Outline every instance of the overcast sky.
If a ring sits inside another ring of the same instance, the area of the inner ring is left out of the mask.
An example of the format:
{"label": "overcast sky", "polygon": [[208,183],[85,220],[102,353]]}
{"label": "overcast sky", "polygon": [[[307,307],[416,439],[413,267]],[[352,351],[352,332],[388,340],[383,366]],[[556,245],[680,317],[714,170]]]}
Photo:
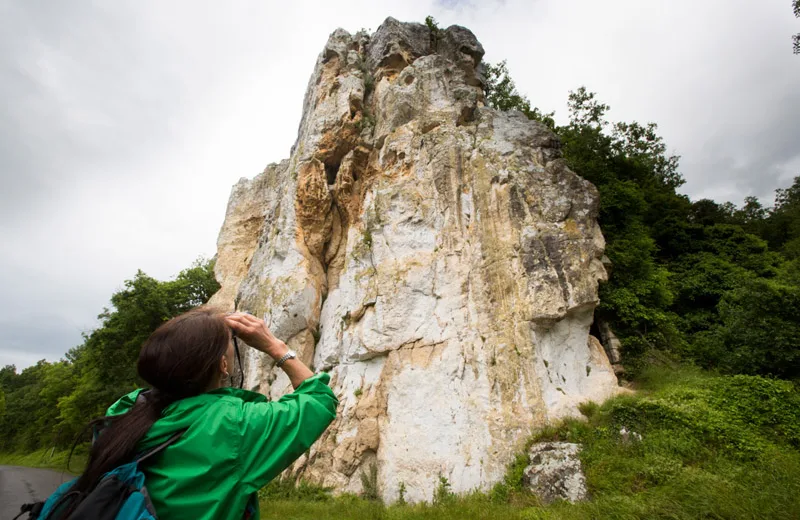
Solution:
{"label": "overcast sky", "polygon": [[565,121],[567,91],[584,84],[610,106],[612,120],[656,121],[671,150],[680,155],[687,195],[737,202],[752,194],[770,204],[774,188],[788,185],[800,171],[800,56],[792,56],[791,35],[800,31],[788,0],[500,0],[303,2],[245,1],[59,1],[0,0],[0,208],[1,366],[13,363],[20,369],[41,359],[56,360],[81,341],[81,332],[91,330],[112,292],[139,269],[159,279],[169,279],[200,255],[212,256],[231,186],[241,177],[253,177],[267,164],[287,157],[300,120],[304,90],[318,53],[335,27],[376,29],[387,15],[406,21],[421,21],[431,13],[443,27],[456,23],[470,28],[484,45],[488,61],[506,60],[519,89],[541,110],[556,110],[558,122]]}

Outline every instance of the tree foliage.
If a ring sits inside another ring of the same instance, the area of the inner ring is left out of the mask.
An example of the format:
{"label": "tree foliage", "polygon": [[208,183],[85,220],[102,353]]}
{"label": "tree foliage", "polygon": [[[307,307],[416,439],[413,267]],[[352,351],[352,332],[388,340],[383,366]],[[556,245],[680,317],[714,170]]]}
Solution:
{"label": "tree foliage", "polygon": [[64,360],[53,363],[42,361],[17,373],[15,366],[0,368],[0,451],[18,450],[29,451],[46,446],[68,446],[90,419],[99,415],[117,398],[143,384],[136,376],[136,363],[140,346],[153,330],[170,318],[206,302],[219,287],[213,275],[213,261],[199,260],[189,268],[180,272],[174,280],[161,282],[140,271],[131,279],[124,282],[124,287],[111,296],[111,309],[104,309],[99,316],[101,326],[84,336],[83,343],[68,352]]}
{"label": "tree foliage", "polygon": [[[797,319],[785,309],[794,309],[800,275],[795,267],[800,260],[800,176],[790,187],[777,190],[773,207],[764,207],[756,197],[747,197],[741,207],[705,199],[694,201],[676,191],[684,182],[679,170],[679,157],[670,154],[654,123],[610,122],[607,118],[610,107],[583,86],[568,96],[569,122],[556,126],[551,112],[545,121],[561,139],[563,155],[572,169],[598,187],[601,199],[599,220],[607,241],[606,253],[613,265],[610,281],[601,287],[597,316],[610,323],[622,341],[627,364],[635,370],[650,349],[660,349],[707,367],[733,373],[768,374],[792,378],[800,377],[800,336]],[[487,66],[486,104],[500,110],[517,110],[542,123],[542,113],[518,92],[504,62]]]}
{"label": "tree foliage", "polygon": [[518,92],[514,83],[509,74],[505,60],[495,65],[487,64],[484,69],[484,79],[486,86],[486,100],[488,105],[503,111],[514,110],[520,111],[530,119],[534,119],[554,128],[555,124],[553,117],[554,113],[546,114],[531,106],[527,98]]}
{"label": "tree foliage", "polygon": [[[800,33],[793,35],[793,49],[795,54],[800,54]],[[800,0],[794,0],[793,5],[793,9],[794,15],[798,18],[800,18]]]}

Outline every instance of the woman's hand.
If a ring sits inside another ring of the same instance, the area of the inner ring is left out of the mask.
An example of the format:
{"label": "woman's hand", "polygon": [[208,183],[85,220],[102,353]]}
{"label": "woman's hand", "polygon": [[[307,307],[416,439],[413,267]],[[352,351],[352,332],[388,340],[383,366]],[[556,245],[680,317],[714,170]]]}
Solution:
{"label": "woman's hand", "polygon": [[[237,312],[226,315],[225,319],[228,325],[234,330],[237,335],[249,345],[269,355],[276,361],[283,357],[288,351],[287,346],[273,335],[264,321],[246,313]],[[288,376],[295,389],[304,381],[314,375],[300,360],[295,358],[286,361],[281,368]]]}
{"label": "woman's hand", "polygon": [[235,331],[236,335],[249,345],[269,355],[276,360],[280,359],[283,355],[287,353],[288,349],[284,342],[277,339],[269,329],[264,321],[246,313],[237,312],[226,315],[225,319],[228,325]]}

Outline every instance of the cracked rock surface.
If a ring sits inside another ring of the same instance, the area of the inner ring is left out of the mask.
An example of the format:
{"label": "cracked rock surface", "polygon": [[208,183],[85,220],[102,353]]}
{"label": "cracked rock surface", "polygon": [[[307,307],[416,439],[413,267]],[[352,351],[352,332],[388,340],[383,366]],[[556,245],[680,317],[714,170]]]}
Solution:
{"label": "cracked rock surface", "polygon": [[[317,61],[307,89],[298,137],[288,160],[268,166],[263,173],[234,187],[218,242],[217,277],[223,287],[209,303],[265,316],[270,328],[316,370],[329,370],[340,405],[337,418],[318,443],[288,471],[341,491],[360,492],[362,471],[377,463],[380,492],[388,503],[395,500],[402,481],[409,501],[430,500],[440,475],[447,477],[455,492],[487,488],[502,478],[505,468],[533,429],[576,412],[579,402],[599,401],[618,392],[617,380],[601,345],[590,333],[599,282],[607,277],[602,262],[604,239],[597,223],[598,194],[594,186],[566,168],[555,136],[544,126],[515,112],[503,113],[484,107],[480,67],[483,49],[471,31],[456,25],[433,35],[426,26],[388,18],[373,35],[335,30]],[[246,387],[276,398],[291,390],[288,379],[265,357],[249,349],[245,357]]]}
{"label": "cracked rock surface", "polygon": [[573,503],[586,500],[588,496],[585,477],[583,472],[579,455],[581,449],[580,445],[566,442],[545,442],[532,445],[528,453],[530,464],[524,471],[523,480],[529,488],[543,503],[548,504],[558,500],[565,500]]}

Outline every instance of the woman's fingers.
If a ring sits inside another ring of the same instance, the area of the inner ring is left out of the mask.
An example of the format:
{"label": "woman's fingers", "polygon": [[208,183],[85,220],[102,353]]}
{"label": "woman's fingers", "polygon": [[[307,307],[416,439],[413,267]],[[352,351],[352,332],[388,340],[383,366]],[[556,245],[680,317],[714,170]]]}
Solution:
{"label": "woman's fingers", "polygon": [[237,328],[240,327],[247,325],[246,319],[245,321],[241,315],[230,314],[225,316],[226,322]]}
{"label": "woman's fingers", "polygon": [[262,323],[258,319],[251,315],[242,313],[235,313],[226,315],[226,319],[239,324],[247,326],[256,326]]}
{"label": "woman's fingers", "polygon": [[269,332],[269,329],[264,321],[252,315],[244,313],[236,313],[225,316],[226,318],[230,318],[235,322],[247,327],[251,327],[258,330],[262,330],[265,332]]}
{"label": "woman's fingers", "polygon": [[256,320],[256,318],[250,314],[246,313],[239,312],[236,312],[232,313],[226,314],[226,318],[230,318],[238,320],[246,320],[244,321]]}
{"label": "woman's fingers", "polygon": [[248,320],[243,319],[240,317],[230,316],[226,316],[226,322],[238,335],[243,336],[249,335],[253,333],[257,330],[257,326]]}
{"label": "woman's fingers", "polygon": [[249,345],[259,350],[263,350],[268,349],[269,345],[273,342],[274,337],[269,330],[263,321],[249,314],[243,313],[232,313],[225,316],[226,322],[236,333],[240,337]]}

